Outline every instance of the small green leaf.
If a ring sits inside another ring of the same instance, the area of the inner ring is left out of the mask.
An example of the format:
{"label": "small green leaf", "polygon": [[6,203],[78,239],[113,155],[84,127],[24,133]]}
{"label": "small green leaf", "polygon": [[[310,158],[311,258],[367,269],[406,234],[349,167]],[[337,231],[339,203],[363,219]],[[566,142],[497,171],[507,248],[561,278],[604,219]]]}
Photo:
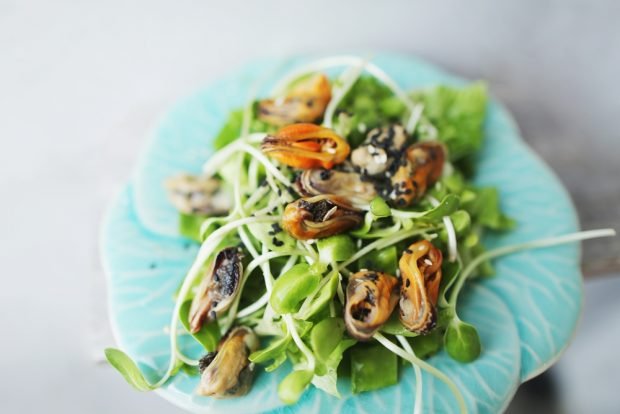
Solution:
{"label": "small green leaf", "polygon": [[181,370],[190,376],[199,376],[200,374],[200,372],[199,367],[186,364],[183,364],[181,368]]}
{"label": "small green leaf", "polygon": [[398,367],[397,356],[380,344],[371,345],[363,344],[359,344],[351,349],[351,388],[353,393],[357,393],[379,389],[398,383]]}
{"label": "small green leaf", "polygon": [[400,321],[398,317],[398,312],[393,312],[388,320],[380,329],[381,332],[393,335],[399,335],[409,337],[414,337],[419,335],[410,331],[405,328]]}
{"label": "small green leaf", "polygon": [[312,318],[321,312],[331,301],[336,293],[339,281],[339,277],[338,272],[334,272],[329,276],[329,279],[314,298],[308,307],[304,309],[301,309],[297,317],[304,320]]}
{"label": "small green leaf", "polygon": [[445,330],[455,317],[455,312],[453,308],[449,306],[445,307],[440,307],[438,311],[437,322],[437,328],[443,330],[441,331]]}
{"label": "small green leaf", "polygon": [[459,236],[465,233],[470,228],[471,220],[470,215],[464,210],[457,210],[449,216],[454,226],[456,232]]}
{"label": "small green leaf", "polygon": [[312,383],[318,388],[338,398],[341,398],[337,385],[338,369],[342,360],[345,351],[357,343],[357,341],[352,339],[342,339],[333,350],[327,359],[319,362],[322,372],[316,372],[313,378]]}
{"label": "small green leaf", "polygon": [[202,223],[207,219],[207,216],[201,215],[194,215],[190,214],[180,213],[179,216],[179,231],[181,235],[197,242],[202,242],[200,231]]}
{"label": "small green leaf", "polygon": [[370,204],[370,210],[374,216],[379,217],[387,217],[391,216],[391,210],[388,204],[380,197],[375,197]]}
{"label": "small green leaf", "polygon": [[454,171],[454,173],[445,177],[441,179],[441,184],[442,182],[450,193],[460,194],[465,188],[465,181],[462,175],[458,171]]}
{"label": "small green leaf", "polygon": [[452,323],[449,324],[444,336],[444,345],[449,355],[456,360],[464,363],[471,362],[478,358],[481,352],[481,345],[479,336],[476,328],[472,325],[455,319]]}
{"label": "small green leaf", "polygon": [[[203,326],[201,330],[197,333],[192,335],[205,349],[206,351],[210,352],[214,351],[217,347],[220,337],[219,325],[217,320],[215,320]],[[189,313],[192,300],[186,300],[182,305],[179,311],[179,318],[182,324],[187,331],[190,332],[189,319]]]}
{"label": "small green leaf", "polygon": [[249,360],[256,363],[262,363],[266,362],[270,360],[275,360],[280,355],[284,354],[288,346],[291,341],[291,337],[288,335],[271,342],[266,348],[254,352],[249,356]]}
{"label": "small green leaf", "polygon": [[452,262],[444,261],[442,265],[442,277],[439,290],[440,304],[446,306],[448,301],[447,300],[447,293],[457,279],[461,271],[462,266],[460,260],[456,260],[458,261]]}
{"label": "small green leaf", "polygon": [[345,327],[343,319],[336,317],[332,317],[330,318],[326,318],[315,325],[310,333],[310,345],[317,359],[325,362],[339,343],[341,341]]}
{"label": "small green leaf", "polygon": [[431,332],[425,335],[420,335],[411,339],[410,342],[415,353],[418,358],[424,359],[429,357],[434,354],[440,350],[443,344],[443,337],[442,332],[438,329],[433,329]]}
{"label": "small green leaf", "polygon": [[306,370],[297,370],[299,371],[294,371],[285,377],[278,387],[278,396],[285,404],[293,404],[297,402],[311,381],[314,374],[312,371]]}
{"label": "small green leaf", "polygon": [[[452,161],[460,159],[474,153],[481,147],[483,139],[483,126],[487,103],[487,93],[485,84],[479,82],[459,88],[443,85],[417,92],[414,98],[424,104],[424,115],[433,125],[436,129],[438,138],[448,146],[448,153]],[[433,138],[433,136],[426,137],[422,134],[424,138]]]}
{"label": "small green leaf", "polygon": [[321,275],[313,270],[309,265],[304,263],[295,265],[289,270],[277,278],[274,284],[270,299],[270,303],[273,309],[279,314],[285,314],[297,312],[301,302],[317,288],[321,279]]}
{"label": "small green leaf", "polygon": [[299,336],[303,338],[305,335],[309,333],[314,325],[312,322],[303,320],[294,319],[294,324]]}
{"label": "small green leaf", "polygon": [[355,243],[353,242],[352,238],[345,234],[341,234],[318,240],[317,244],[319,251],[319,255],[321,263],[332,263],[345,261],[355,253],[356,249]]}
{"label": "small green leaf", "polygon": [[372,213],[373,212],[367,212],[364,217],[364,223],[361,227],[354,230],[350,232],[351,235],[357,237],[362,237],[367,234],[371,230],[375,217]]}
{"label": "small green leaf", "polygon": [[286,353],[282,353],[274,358],[272,363],[266,367],[265,366],[265,371],[267,372],[271,372],[278,368],[280,366],[285,362],[287,358]]}
{"label": "small green leaf", "polygon": [[155,388],[144,378],[144,377],[141,371],[132,359],[126,354],[120,350],[113,348],[104,349],[106,358],[111,365],[118,371],[119,371],[126,381],[136,389],[140,391],[149,391]]}
{"label": "small green leaf", "polygon": [[213,141],[213,145],[216,150],[218,150],[224,147],[232,142],[238,138],[241,132],[241,128],[243,120],[243,109],[238,109],[240,110],[231,111],[228,118],[225,123],[216,136]]}
{"label": "small green leaf", "polygon": [[442,200],[439,205],[430,210],[426,211],[420,218],[425,220],[432,221],[441,220],[444,216],[448,216],[455,212],[459,208],[460,200],[459,196],[452,194],[447,194]]}
{"label": "small green leaf", "polygon": [[391,275],[395,275],[398,267],[398,258],[397,249],[395,245],[379,250],[374,250],[359,259],[359,269],[369,269],[387,273]]}
{"label": "small green leaf", "polygon": [[511,229],[515,226],[516,222],[502,213],[500,206],[499,194],[497,188],[487,187],[475,189],[476,197],[465,206],[474,218],[476,223],[495,230],[507,230]]}

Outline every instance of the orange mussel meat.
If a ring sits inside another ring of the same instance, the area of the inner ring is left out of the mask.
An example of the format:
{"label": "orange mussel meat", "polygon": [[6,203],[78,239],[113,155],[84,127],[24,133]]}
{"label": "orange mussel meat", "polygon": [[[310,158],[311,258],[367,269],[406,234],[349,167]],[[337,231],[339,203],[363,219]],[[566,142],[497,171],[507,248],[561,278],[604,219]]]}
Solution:
{"label": "orange mussel meat", "polygon": [[261,148],[264,153],[286,165],[296,168],[304,169],[317,168],[331,169],[332,167],[345,161],[350,152],[350,147],[347,141],[331,130],[314,124],[293,124],[281,129],[274,135],[269,135],[263,140]]}
{"label": "orange mussel meat", "polygon": [[431,330],[436,325],[436,307],[442,275],[442,252],[427,240],[423,240],[410,245],[404,252],[399,262],[402,281],[399,304],[400,308],[400,313],[399,317],[404,327],[413,332],[424,334]]}

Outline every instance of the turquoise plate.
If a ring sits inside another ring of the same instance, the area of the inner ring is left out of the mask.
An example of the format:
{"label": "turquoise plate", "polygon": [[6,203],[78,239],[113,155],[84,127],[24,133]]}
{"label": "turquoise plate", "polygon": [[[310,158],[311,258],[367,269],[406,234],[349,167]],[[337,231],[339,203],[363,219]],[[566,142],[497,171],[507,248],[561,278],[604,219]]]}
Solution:
{"label": "turquoise plate", "polygon": [[[109,284],[109,310],[114,333],[119,346],[137,361],[150,379],[155,380],[165,371],[170,353],[166,329],[173,307],[172,295],[187,271],[197,250],[195,245],[177,234],[177,214],[167,201],[162,182],[164,178],[182,171],[197,171],[209,155],[210,141],[223,123],[229,111],[244,104],[252,85],[260,78],[265,82],[259,96],[266,93],[279,76],[310,59],[292,59],[283,63],[270,60],[254,62],[179,103],[160,123],[140,160],[133,179],[110,207],[103,226],[102,253]],[[580,246],[573,244],[515,254],[496,261],[496,277],[469,283],[460,306],[463,319],[478,326],[484,351],[479,359],[469,364],[456,363],[442,352],[428,360],[450,376],[461,389],[471,413],[496,413],[504,410],[520,383],[540,374],[558,358],[573,336],[582,306],[582,279],[579,268]],[[476,183],[499,187],[504,210],[519,223],[513,232],[486,237],[485,243],[489,248],[577,231],[578,223],[571,200],[554,174],[524,143],[512,118],[498,102],[490,101],[485,127],[485,145],[480,154]],[[187,411],[200,413],[264,411],[279,412],[411,412],[416,383],[410,367],[402,370],[400,384],[378,391],[352,396],[345,379],[338,383],[343,397],[339,400],[311,387],[295,406],[283,406],[274,390],[288,369],[281,368],[272,374],[260,372],[251,391],[246,397],[224,400],[199,397],[192,393],[199,380],[181,373],[156,392]],[[391,54],[380,54],[371,60],[383,69],[403,88],[409,89],[438,84],[463,84],[462,80],[415,58]],[[425,412],[458,413],[456,402],[444,384],[424,373],[422,382]],[[200,352],[195,343],[182,336],[180,345],[186,353],[196,355]]]}

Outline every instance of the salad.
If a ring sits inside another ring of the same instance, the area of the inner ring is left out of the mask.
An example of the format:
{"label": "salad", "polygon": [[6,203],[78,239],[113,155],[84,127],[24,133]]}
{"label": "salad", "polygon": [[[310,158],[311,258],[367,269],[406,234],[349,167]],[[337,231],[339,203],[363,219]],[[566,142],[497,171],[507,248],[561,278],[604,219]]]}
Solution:
{"label": "salad", "polygon": [[[537,248],[615,234],[612,230],[595,230],[486,250],[481,241],[485,233],[509,231],[519,224],[501,212],[498,189],[473,185],[470,179],[476,166],[476,154],[482,146],[487,94],[485,85],[478,82],[459,88],[444,86],[405,92],[378,67],[363,59],[350,57],[319,60],[292,72],[278,83],[271,96],[251,98],[246,106],[232,112],[213,142],[215,153],[205,161],[201,175],[179,174],[164,182],[171,202],[179,212],[180,233],[201,245],[195,260],[171,301],[174,306],[169,327],[171,354],[167,372],[155,383],[148,382],[131,358],[118,349],[106,349],[107,359],[138,390],[156,390],[181,370],[201,377],[196,395],[213,398],[231,398],[247,394],[258,371],[264,376],[277,369],[291,371],[276,389],[281,401],[293,405],[310,385],[338,397],[337,377],[348,376],[354,394],[396,385],[401,363],[411,364],[416,374],[416,411],[421,411],[421,370],[425,370],[447,384],[463,413],[467,407],[455,382],[425,360],[443,348],[450,357],[464,364],[473,361],[484,351],[476,327],[462,320],[457,312],[459,296],[469,279],[494,276],[491,259],[520,250]],[[197,360],[183,354],[178,345],[179,328],[192,336],[204,349],[204,356]],[[335,67],[345,67],[341,75],[330,79],[325,73]]]}

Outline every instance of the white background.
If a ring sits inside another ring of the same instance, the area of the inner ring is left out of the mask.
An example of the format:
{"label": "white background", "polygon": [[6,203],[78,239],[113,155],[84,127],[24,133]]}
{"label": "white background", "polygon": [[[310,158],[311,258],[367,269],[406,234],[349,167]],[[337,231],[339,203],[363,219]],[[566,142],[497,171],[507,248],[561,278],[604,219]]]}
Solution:
{"label": "white background", "polygon": [[[0,0],[0,255],[2,266],[0,294],[0,413],[100,413],[169,413],[177,410],[153,394],[135,394],[110,368],[98,363],[103,346],[110,345],[104,307],[105,294],[98,254],[98,225],[106,205],[130,174],[149,127],[172,103],[235,66],[255,57],[321,52],[393,50],[415,53],[462,75],[487,79],[493,93],[514,112],[527,140],[551,163],[576,199],[585,227],[618,225],[620,216],[620,145],[618,75],[620,71],[620,3],[612,1],[391,1],[316,1],[301,3],[290,1],[69,1]],[[602,412],[618,403],[610,384],[620,384],[618,358],[608,352],[620,345],[617,327],[620,310],[610,290],[620,293],[617,277],[587,283],[589,302],[582,331],[558,370],[574,411]],[[587,251],[586,267],[602,273],[618,265],[618,241],[606,241]],[[589,387],[583,386],[583,372],[588,372]]]}

